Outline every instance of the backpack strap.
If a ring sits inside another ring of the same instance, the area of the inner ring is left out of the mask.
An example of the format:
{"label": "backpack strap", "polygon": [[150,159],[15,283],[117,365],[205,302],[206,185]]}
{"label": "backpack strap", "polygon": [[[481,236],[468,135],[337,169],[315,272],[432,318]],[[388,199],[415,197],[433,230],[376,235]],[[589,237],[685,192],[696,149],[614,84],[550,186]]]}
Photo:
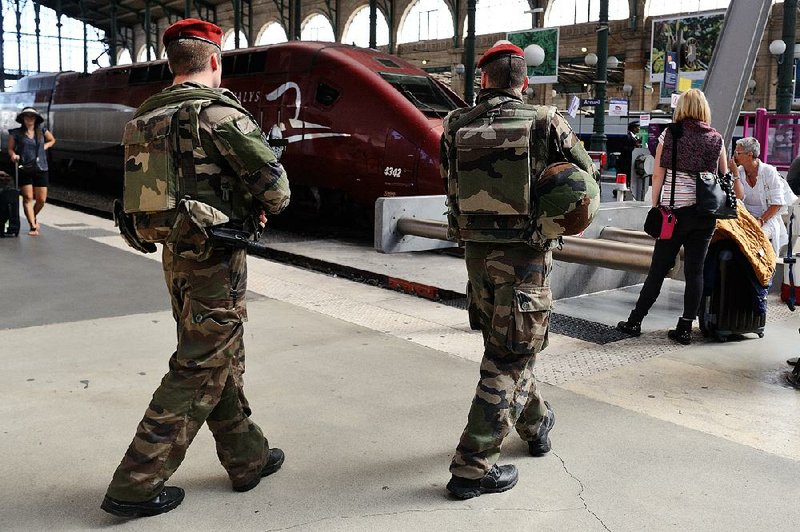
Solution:
{"label": "backpack strap", "polygon": [[206,100],[192,100],[181,106],[176,115],[177,125],[176,129],[178,157],[181,180],[181,194],[195,198],[197,194],[197,180],[193,149],[199,145],[199,110],[213,102]]}
{"label": "backpack strap", "polygon": [[457,130],[470,123],[494,108],[512,101],[519,101],[514,98],[506,96],[496,96],[485,101],[479,104],[472,109],[459,116],[456,120],[448,125],[448,135],[454,135]]}

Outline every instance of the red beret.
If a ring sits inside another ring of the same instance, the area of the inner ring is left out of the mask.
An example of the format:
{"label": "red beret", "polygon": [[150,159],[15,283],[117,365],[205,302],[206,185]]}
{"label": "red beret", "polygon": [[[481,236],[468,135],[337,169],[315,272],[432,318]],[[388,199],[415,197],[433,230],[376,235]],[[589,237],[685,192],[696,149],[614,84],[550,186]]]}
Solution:
{"label": "red beret", "polygon": [[177,22],[168,27],[163,34],[162,41],[165,47],[170,43],[179,39],[194,39],[207,42],[221,48],[222,31],[220,27],[212,23],[197,19],[189,18]]}
{"label": "red beret", "polygon": [[507,41],[498,43],[493,46],[486,51],[478,62],[477,66],[480,68],[491,61],[500,57],[509,55],[520,58],[524,60],[524,53],[521,48]]}

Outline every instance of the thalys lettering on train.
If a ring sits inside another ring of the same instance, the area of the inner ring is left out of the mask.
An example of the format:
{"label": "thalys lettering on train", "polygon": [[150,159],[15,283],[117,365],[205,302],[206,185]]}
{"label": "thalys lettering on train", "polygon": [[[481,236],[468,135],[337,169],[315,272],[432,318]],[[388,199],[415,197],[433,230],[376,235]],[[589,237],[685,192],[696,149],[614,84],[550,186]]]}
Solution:
{"label": "thalys lettering on train", "polygon": [[[442,119],[450,110],[466,105],[454,92],[405,60],[377,51],[339,44],[295,41],[288,43],[223,52],[223,86],[234,92],[267,132],[277,125],[289,143],[282,158],[294,188],[308,190],[318,203],[328,198],[338,201],[345,199],[368,207],[380,196],[443,194],[443,185],[437,169]],[[90,74],[71,72],[32,75],[21,79],[12,92],[0,93],[0,140],[5,157],[9,129],[16,126],[13,119],[20,108],[32,105],[47,117],[47,125],[59,141],[50,152],[54,169],[81,167],[77,174],[95,172],[119,180],[123,158],[120,143],[124,124],[147,97],[171,84],[171,75],[164,59],[159,61],[99,69]]]}

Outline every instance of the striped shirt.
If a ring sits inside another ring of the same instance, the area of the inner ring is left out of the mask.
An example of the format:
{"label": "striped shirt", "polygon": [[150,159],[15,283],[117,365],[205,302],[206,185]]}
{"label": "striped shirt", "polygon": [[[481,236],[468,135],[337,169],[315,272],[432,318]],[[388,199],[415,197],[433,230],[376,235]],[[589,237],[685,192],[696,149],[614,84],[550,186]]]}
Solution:
{"label": "striped shirt", "polygon": [[[676,171],[674,208],[686,207],[696,204],[696,176],[682,171]],[[665,206],[669,206],[671,200],[672,170],[667,167],[663,187],[662,185],[660,204]],[[665,129],[659,137],[658,142],[663,147],[665,135],[667,130]]]}

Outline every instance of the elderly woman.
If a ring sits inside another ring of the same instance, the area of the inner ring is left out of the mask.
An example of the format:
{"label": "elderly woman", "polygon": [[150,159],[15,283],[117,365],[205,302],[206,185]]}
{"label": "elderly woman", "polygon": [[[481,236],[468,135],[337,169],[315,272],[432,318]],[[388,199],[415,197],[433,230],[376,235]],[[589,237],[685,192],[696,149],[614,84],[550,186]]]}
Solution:
{"label": "elderly woman", "polygon": [[757,218],[764,232],[771,242],[778,256],[781,248],[788,242],[788,234],[779,212],[785,204],[782,178],[775,167],[760,160],[760,142],[751,136],[737,140],[731,167],[735,169],[738,164],[738,174],[739,178],[735,183],[735,190],[738,197],[743,200],[745,206],[752,215]]}

